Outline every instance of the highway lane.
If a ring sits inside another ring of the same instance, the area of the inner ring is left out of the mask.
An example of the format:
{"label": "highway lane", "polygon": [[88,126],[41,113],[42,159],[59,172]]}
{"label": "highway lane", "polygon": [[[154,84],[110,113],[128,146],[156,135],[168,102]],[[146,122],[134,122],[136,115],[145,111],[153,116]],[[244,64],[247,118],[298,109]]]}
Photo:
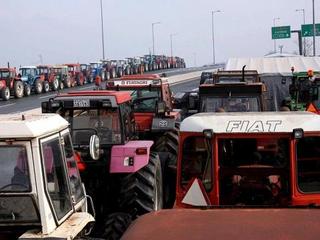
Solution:
{"label": "highway lane", "polygon": [[[54,92],[48,92],[48,93],[37,95],[35,94],[28,97],[25,97],[21,99],[16,99],[12,98],[8,101],[0,101],[0,114],[9,114],[18,113],[40,107],[42,102],[47,100],[52,97],[53,97],[58,93]],[[193,89],[197,87],[199,82],[199,78],[195,78],[181,83],[172,84],[171,88],[174,93],[181,91],[185,91]],[[59,92],[64,92],[80,90],[91,90],[96,86],[93,84],[86,84],[88,85],[80,86],[63,90]],[[189,72],[198,71],[202,69],[197,68],[195,69],[184,69],[181,71],[171,71],[169,70],[166,72],[168,76],[172,76],[182,74]]]}

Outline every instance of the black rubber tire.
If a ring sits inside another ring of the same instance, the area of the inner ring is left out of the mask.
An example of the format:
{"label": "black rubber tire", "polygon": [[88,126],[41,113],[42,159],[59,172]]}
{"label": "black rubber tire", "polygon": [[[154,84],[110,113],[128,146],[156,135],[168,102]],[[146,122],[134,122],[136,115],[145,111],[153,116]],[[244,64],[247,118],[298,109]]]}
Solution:
{"label": "black rubber tire", "polygon": [[102,237],[103,239],[114,240],[119,240],[131,223],[132,221],[131,215],[126,213],[118,212],[117,213],[113,213],[107,216],[102,234],[98,237]]}
{"label": "black rubber tire", "polygon": [[10,98],[10,89],[7,87],[3,87],[5,88],[1,89],[1,97],[4,101],[8,101]]}
{"label": "black rubber tire", "polygon": [[145,167],[141,169],[137,172],[126,176],[122,179],[120,187],[119,204],[120,209],[125,212],[130,213],[133,219],[137,218],[139,216],[149,212],[158,210],[162,209],[163,205],[163,193],[162,174],[161,163],[158,154],[151,152],[149,158],[149,163]]}
{"label": "black rubber tire", "polygon": [[40,79],[39,79],[35,80],[34,86],[35,88],[35,93],[38,94],[42,93],[43,89],[43,84]]}
{"label": "black rubber tire", "polygon": [[15,98],[22,98],[24,95],[24,89],[23,82],[21,81],[15,81],[14,84],[14,94]]}
{"label": "black rubber tire", "polygon": [[106,81],[109,80],[110,80],[111,76],[110,77],[110,72],[108,70],[106,73]]}
{"label": "black rubber tire", "polygon": [[57,91],[59,89],[60,85],[60,84],[59,80],[55,77],[55,78],[52,83],[52,89],[53,91]]}
{"label": "black rubber tire", "polygon": [[43,92],[46,93],[50,91],[50,86],[48,81],[44,81],[43,84]]}
{"label": "black rubber tire", "polygon": [[70,88],[72,86],[71,79],[69,76],[64,80],[64,85],[66,88]]}
{"label": "black rubber tire", "polygon": [[125,73],[126,75],[130,75],[131,72],[130,67],[127,67]]}
{"label": "black rubber tire", "polygon": [[24,87],[24,96],[27,97],[31,95],[31,86],[29,84],[25,84]]}
{"label": "black rubber tire", "polygon": [[174,204],[175,198],[176,175],[176,171],[178,152],[178,129],[176,126],[175,130],[164,133],[155,143],[152,147],[152,150],[160,154],[163,153],[167,156],[165,160],[161,159],[162,166],[163,172],[163,182],[164,198],[163,200],[164,204],[164,208],[172,208]]}
{"label": "black rubber tire", "polygon": [[64,85],[63,81],[59,81],[59,90],[63,90],[64,89]]}

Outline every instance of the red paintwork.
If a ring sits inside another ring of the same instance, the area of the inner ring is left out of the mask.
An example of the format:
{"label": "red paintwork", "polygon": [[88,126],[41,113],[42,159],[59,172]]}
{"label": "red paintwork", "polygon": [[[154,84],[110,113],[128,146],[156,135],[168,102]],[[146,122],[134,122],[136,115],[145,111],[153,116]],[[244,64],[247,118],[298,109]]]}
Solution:
{"label": "red paintwork", "polygon": [[117,104],[120,104],[131,101],[131,97],[129,92],[121,91],[110,91],[106,90],[98,91],[90,90],[92,91],[74,91],[66,93],[60,94],[58,96],[66,97],[83,96],[113,96],[116,98]]}
{"label": "red paintwork", "polygon": [[[291,190],[290,188],[291,196],[291,200],[288,205],[291,206],[296,206],[303,205],[305,206],[310,204],[320,206],[320,193],[303,193],[298,189],[297,178],[297,163],[296,156],[295,152],[296,140],[292,138],[292,133],[266,133],[260,134],[254,133],[250,134],[246,133],[241,134],[215,134],[212,140],[214,162],[213,163],[213,187],[211,191],[207,193],[210,201],[212,205],[219,205],[219,173],[218,150],[218,140],[221,138],[257,138],[255,139],[264,138],[268,138],[273,139],[273,136],[286,138],[290,139],[290,174]],[[183,198],[187,192],[187,190],[183,188],[180,183],[181,181],[181,164],[183,153],[183,145],[184,141],[187,137],[194,136],[203,136],[203,133],[184,132],[180,132],[179,139],[179,150],[177,164],[177,172],[176,195],[176,201],[175,206],[179,208],[187,208],[193,207],[182,203]],[[303,136],[320,136],[320,132],[305,132]]]}
{"label": "red paintwork", "polygon": [[14,81],[19,80],[21,80],[19,76],[18,78],[16,71],[16,68],[0,68],[0,71],[8,71],[12,73],[13,73],[13,77],[8,79],[4,79],[0,78],[0,89],[7,87],[11,90],[14,88]]}
{"label": "red paintwork", "polygon": [[240,239],[269,240],[285,240],[290,239],[294,240],[301,239],[319,239],[320,231],[320,209],[277,209],[273,208],[269,209],[234,209],[209,209],[205,210],[193,209],[180,209],[162,210],[143,215],[136,220],[129,228],[121,239],[126,240],[150,240],[148,239],[159,240],[171,239],[178,240],[206,240],[215,239],[236,240]]}
{"label": "red paintwork", "polygon": [[150,131],[152,126],[152,121],[155,115],[154,113],[137,113],[137,112],[133,114],[136,126],[136,130],[140,132],[143,131]]}
{"label": "red paintwork", "polygon": [[157,80],[157,79],[161,80],[161,77],[157,74],[143,74],[141,75],[129,75],[123,76],[119,79],[124,80],[135,80],[139,79],[148,80]]}

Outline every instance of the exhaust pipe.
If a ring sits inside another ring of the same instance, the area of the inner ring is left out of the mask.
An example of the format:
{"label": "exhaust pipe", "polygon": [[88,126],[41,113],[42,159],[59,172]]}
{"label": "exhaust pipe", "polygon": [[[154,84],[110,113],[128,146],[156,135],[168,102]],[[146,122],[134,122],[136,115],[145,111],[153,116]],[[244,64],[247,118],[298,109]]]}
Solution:
{"label": "exhaust pipe", "polygon": [[245,64],[242,68],[242,82],[245,82],[245,78],[243,77],[245,77],[245,73],[244,73],[246,65]]}

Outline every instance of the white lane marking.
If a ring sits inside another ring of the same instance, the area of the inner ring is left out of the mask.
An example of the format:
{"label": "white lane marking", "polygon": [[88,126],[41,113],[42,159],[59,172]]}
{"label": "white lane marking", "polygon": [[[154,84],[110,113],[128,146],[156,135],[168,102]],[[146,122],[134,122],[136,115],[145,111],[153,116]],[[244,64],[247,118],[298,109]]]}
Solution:
{"label": "white lane marking", "polygon": [[182,80],[174,83],[171,83],[170,86],[173,86],[186,83],[197,80],[199,77],[194,77],[194,78]]}
{"label": "white lane marking", "polygon": [[78,89],[83,90],[93,88],[93,86],[89,86],[80,88]]}
{"label": "white lane marking", "polygon": [[10,103],[12,104],[8,104],[0,106],[0,108],[2,108],[14,105],[17,103]]}
{"label": "white lane marking", "polygon": [[39,99],[49,98],[52,97],[56,96],[56,94],[52,94],[48,95],[39,97]]}

